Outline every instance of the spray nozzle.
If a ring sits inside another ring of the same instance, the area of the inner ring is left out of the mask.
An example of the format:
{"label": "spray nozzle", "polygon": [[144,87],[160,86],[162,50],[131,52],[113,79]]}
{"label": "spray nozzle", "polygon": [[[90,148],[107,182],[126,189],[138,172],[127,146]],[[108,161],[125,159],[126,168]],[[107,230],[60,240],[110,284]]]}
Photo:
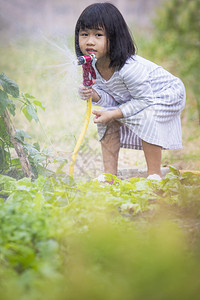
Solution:
{"label": "spray nozzle", "polygon": [[78,65],[81,65],[86,64],[93,61],[95,57],[95,55],[93,54],[89,54],[91,55],[86,55],[77,57],[77,61],[76,61]]}
{"label": "spray nozzle", "polygon": [[93,84],[93,79],[96,79],[96,76],[95,71],[92,65],[92,61],[95,59],[95,55],[93,54],[89,54],[91,55],[86,55],[78,57],[77,58],[77,63],[78,65],[82,65],[83,73],[83,85],[87,87],[91,87]]}

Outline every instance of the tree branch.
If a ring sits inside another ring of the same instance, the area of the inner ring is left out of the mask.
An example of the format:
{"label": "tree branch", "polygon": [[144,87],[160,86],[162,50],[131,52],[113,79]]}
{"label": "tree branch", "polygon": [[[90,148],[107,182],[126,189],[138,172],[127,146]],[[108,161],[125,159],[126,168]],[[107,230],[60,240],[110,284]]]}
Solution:
{"label": "tree branch", "polygon": [[14,147],[20,161],[24,174],[28,177],[34,178],[35,177],[32,170],[30,163],[26,154],[23,146],[15,137],[16,130],[8,113],[7,110],[6,110],[1,117],[5,125],[6,129],[7,132],[10,137],[10,140]]}

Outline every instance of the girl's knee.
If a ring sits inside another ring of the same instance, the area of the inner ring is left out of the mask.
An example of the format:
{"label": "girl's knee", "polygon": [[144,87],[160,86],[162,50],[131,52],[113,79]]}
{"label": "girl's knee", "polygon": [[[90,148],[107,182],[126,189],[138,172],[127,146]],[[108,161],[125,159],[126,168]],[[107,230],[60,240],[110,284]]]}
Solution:
{"label": "girl's knee", "polygon": [[119,122],[115,120],[114,121],[110,121],[112,122],[107,123],[107,127],[105,135],[106,134],[107,135],[115,133],[118,133],[120,129],[121,125],[120,122]]}

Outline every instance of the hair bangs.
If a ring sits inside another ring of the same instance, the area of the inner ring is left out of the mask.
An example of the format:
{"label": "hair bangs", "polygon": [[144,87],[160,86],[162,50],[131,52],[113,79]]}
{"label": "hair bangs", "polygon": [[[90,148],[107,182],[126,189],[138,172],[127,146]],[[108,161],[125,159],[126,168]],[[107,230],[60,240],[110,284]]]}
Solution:
{"label": "hair bangs", "polygon": [[99,13],[94,11],[91,15],[89,12],[87,12],[80,17],[79,22],[79,30],[92,29],[96,29],[96,30],[100,29],[105,28],[105,26],[104,21],[102,17]]}

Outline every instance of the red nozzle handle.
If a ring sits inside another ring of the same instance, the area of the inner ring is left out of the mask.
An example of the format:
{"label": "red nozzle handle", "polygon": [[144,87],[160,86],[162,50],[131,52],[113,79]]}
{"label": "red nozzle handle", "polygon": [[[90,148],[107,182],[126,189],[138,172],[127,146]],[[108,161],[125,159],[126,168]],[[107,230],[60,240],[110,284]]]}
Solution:
{"label": "red nozzle handle", "polygon": [[86,55],[77,57],[77,64],[80,65],[87,64],[85,63],[92,62],[94,60],[95,56],[96,55],[92,54],[90,55]]}
{"label": "red nozzle handle", "polygon": [[86,55],[78,57],[77,56],[77,61],[78,65],[82,65],[83,75],[83,85],[88,87],[92,86],[93,82],[92,78],[93,79],[96,79],[96,74],[94,69],[92,65],[92,61],[94,60],[95,56],[96,55],[92,54],[90,55]]}
{"label": "red nozzle handle", "polygon": [[91,79],[96,79],[96,74],[94,69],[91,63],[92,62],[89,62],[87,63],[83,65],[82,64],[83,74],[83,85],[88,87],[92,85],[93,84],[93,80]]}

